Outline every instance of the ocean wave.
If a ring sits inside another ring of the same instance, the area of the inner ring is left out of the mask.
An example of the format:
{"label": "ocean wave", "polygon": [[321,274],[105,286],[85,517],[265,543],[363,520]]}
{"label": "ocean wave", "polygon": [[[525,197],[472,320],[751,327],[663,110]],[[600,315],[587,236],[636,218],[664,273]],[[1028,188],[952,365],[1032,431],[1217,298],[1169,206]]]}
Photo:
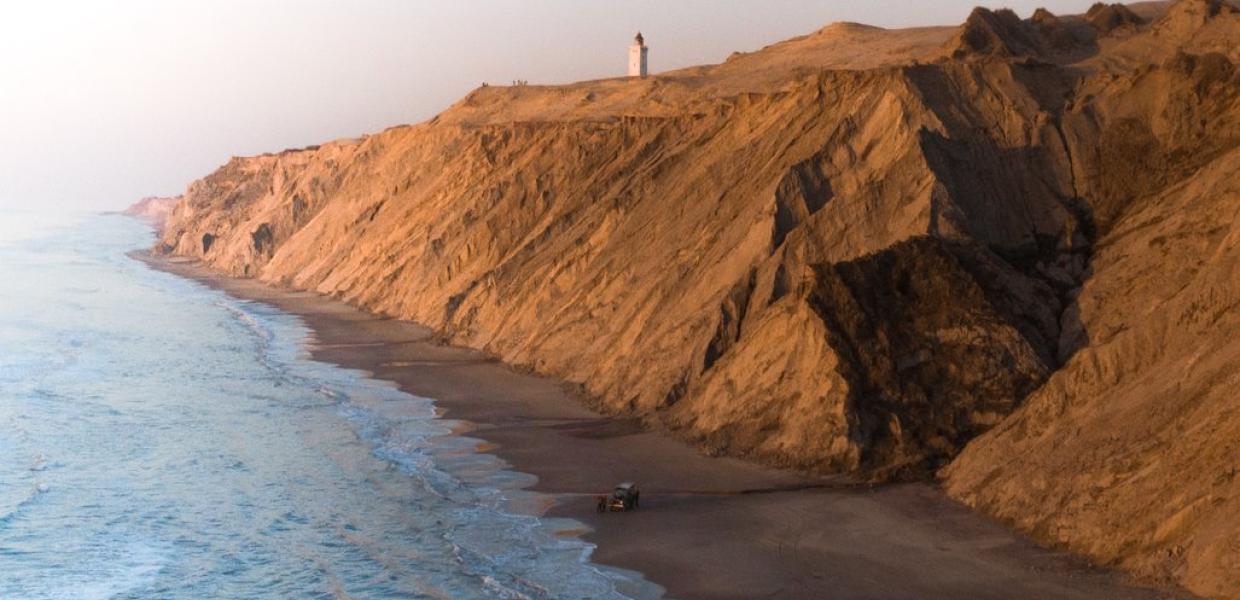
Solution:
{"label": "ocean wave", "polygon": [[68,600],[108,600],[127,596],[151,587],[169,561],[168,555],[169,549],[166,544],[140,541],[119,542],[119,548],[102,564],[93,565],[89,572],[95,574],[87,578],[80,575],[70,575],[63,585],[50,590],[43,597],[31,600]]}
{"label": "ocean wave", "polygon": [[14,520],[20,517],[22,513],[36,504],[42,496],[51,490],[51,486],[44,482],[40,481],[35,481],[25,488],[26,492],[15,502],[11,504],[7,508],[0,506],[0,530],[4,529]]}
{"label": "ocean wave", "polygon": [[[521,599],[554,598],[574,590],[583,597],[626,598],[617,588],[614,581],[628,577],[588,563],[594,546],[575,538],[561,538],[547,521],[532,515],[507,512],[510,490],[526,495],[536,494],[519,489],[532,480],[507,470],[507,464],[493,455],[473,452],[479,440],[450,435],[451,429],[429,411],[418,417],[384,415],[368,406],[345,402],[339,412],[358,427],[359,436],[372,446],[374,456],[397,466],[430,497],[448,504],[437,509],[444,520],[443,538],[449,545],[458,569],[475,577],[493,597]],[[469,484],[453,473],[454,467],[468,469]],[[470,459],[462,460],[462,452],[470,452]],[[392,394],[405,395],[393,389]]]}

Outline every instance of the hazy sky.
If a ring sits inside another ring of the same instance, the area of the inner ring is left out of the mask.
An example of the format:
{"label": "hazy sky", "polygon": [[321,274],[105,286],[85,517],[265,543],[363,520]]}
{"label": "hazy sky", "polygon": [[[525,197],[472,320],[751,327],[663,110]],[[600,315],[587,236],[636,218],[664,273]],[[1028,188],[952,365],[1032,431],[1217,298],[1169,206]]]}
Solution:
{"label": "hazy sky", "polygon": [[[628,43],[639,28],[647,37],[652,72],[721,61],[734,50],[750,50],[845,19],[888,27],[959,23],[978,0],[613,0],[44,0],[5,3],[0,21],[0,207],[120,208],[145,195],[172,195],[232,157],[296,147],[427,119],[483,81],[553,83],[623,75]],[[1093,0],[1009,0],[1004,3],[1026,16],[1041,4],[1058,13],[1082,12]]]}

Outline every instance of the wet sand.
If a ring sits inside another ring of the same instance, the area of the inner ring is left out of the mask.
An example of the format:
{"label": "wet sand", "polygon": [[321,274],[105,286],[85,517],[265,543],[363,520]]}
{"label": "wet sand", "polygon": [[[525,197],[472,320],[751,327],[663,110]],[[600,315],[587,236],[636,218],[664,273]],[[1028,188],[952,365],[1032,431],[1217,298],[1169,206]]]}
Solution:
{"label": "wet sand", "polygon": [[[1042,548],[952,501],[931,485],[913,484],[867,487],[767,468],[734,459],[705,457],[660,433],[642,431],[636,422],[602,416],[584,407],[568,384],[519,372],[480,352],[436,344],[430,331],[416,324],[377,317],[316,294],[281,290],[253,281],[218,276],[191,262],[134,254],[154,268],[185,276],[243,299],[262,301],[301,317],[314,332],[313,357],[392,381],[411,394],[433,398],[445,417],[466,422],[470,436],[488,442],[479,450],[496,453],[516,470],[538,476],[534,489],[557,499],[549,514],[579,520],[593,529],[582,536],[598,546],[593,558],[598,563],[641,572],[675,598],[804,598],[875,599],[986,598],[1000,599],[1141,599],[1193,597],[1180,591],[1139,587],[1121,573],[1095,568],[1082,558]],[[625,479],[641,483],[641,511],[597,515],[594,499]]]}

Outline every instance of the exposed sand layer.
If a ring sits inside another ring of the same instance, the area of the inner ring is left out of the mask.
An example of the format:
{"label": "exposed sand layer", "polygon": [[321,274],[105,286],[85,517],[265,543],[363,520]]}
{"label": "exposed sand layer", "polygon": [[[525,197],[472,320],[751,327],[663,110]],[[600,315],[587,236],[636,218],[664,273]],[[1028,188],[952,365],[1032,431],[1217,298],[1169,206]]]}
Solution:
{"label": "exposed sand layer", "polygon": [[[1123,576],[1091,568],[1085,560],[1039,548],[962,507],[925,483],[853,488],[834,480],[802,476],[729,458],[706,458],[676,440],[643,430],[635,423],[594,413],[575,402],[569,384],[519,372],[477,351],[436,344],[428,328],[378,317],[315,294],[277,290],[253,281],[223,277],[190,262],[139,256],[155,268],[190,277],[241,298],[266,302],[301,317],[313,331],[312,357],[372,373],[412,394],[434,398],[446,418],[466,420],[468,435],[489,442],[479,450],[497,453],[517,470],[538,476],[536,488],[558,500],[551,514],[584,521],[593,529],[585,538],[598,544],[595,561],[642,572],[676,598],[869,598],[1118,599],[1190,598],[1187,593],[1126,586]],[[642,508],[636,513],[597,515],[593,497],[627,478],[641,482]]]}
{"label": "exposed sand layer", "polygon": [[844,23],[717,64],[641,79],[613,79],[560,86],[482,87],[430,122],[349,141],[233,161],[191,186],[169,219],[160,250],[200,259],[222,272],[334,296],[374,313],[423,323],[455,344],[487,350],[507,362],[577,383],[592,406],[694,442],[703,452],[873,481],[944,479],[949,494],[1039,537],[1161,581],[1180,581],[1204,595],[1240,599],[1240,413],[1236,409],[1240,293],[1237,173],[1240,156],[1240,11],[1222,0],[1180,0],[1127,7],[1102,4],[1077,17],[977,9],[961,27],[891,31]]}

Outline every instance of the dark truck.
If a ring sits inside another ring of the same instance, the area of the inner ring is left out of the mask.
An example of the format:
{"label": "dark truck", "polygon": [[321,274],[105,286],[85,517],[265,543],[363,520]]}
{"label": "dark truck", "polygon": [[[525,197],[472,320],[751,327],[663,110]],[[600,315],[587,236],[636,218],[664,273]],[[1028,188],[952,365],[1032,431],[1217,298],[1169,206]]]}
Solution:
{"label": "dark truck", "polygon": [[598,512],[622,512],[639,509],[639,503],[640,493],[635,483],[628,482],[617,485],[610,496],[600,496],[598,504]]}

